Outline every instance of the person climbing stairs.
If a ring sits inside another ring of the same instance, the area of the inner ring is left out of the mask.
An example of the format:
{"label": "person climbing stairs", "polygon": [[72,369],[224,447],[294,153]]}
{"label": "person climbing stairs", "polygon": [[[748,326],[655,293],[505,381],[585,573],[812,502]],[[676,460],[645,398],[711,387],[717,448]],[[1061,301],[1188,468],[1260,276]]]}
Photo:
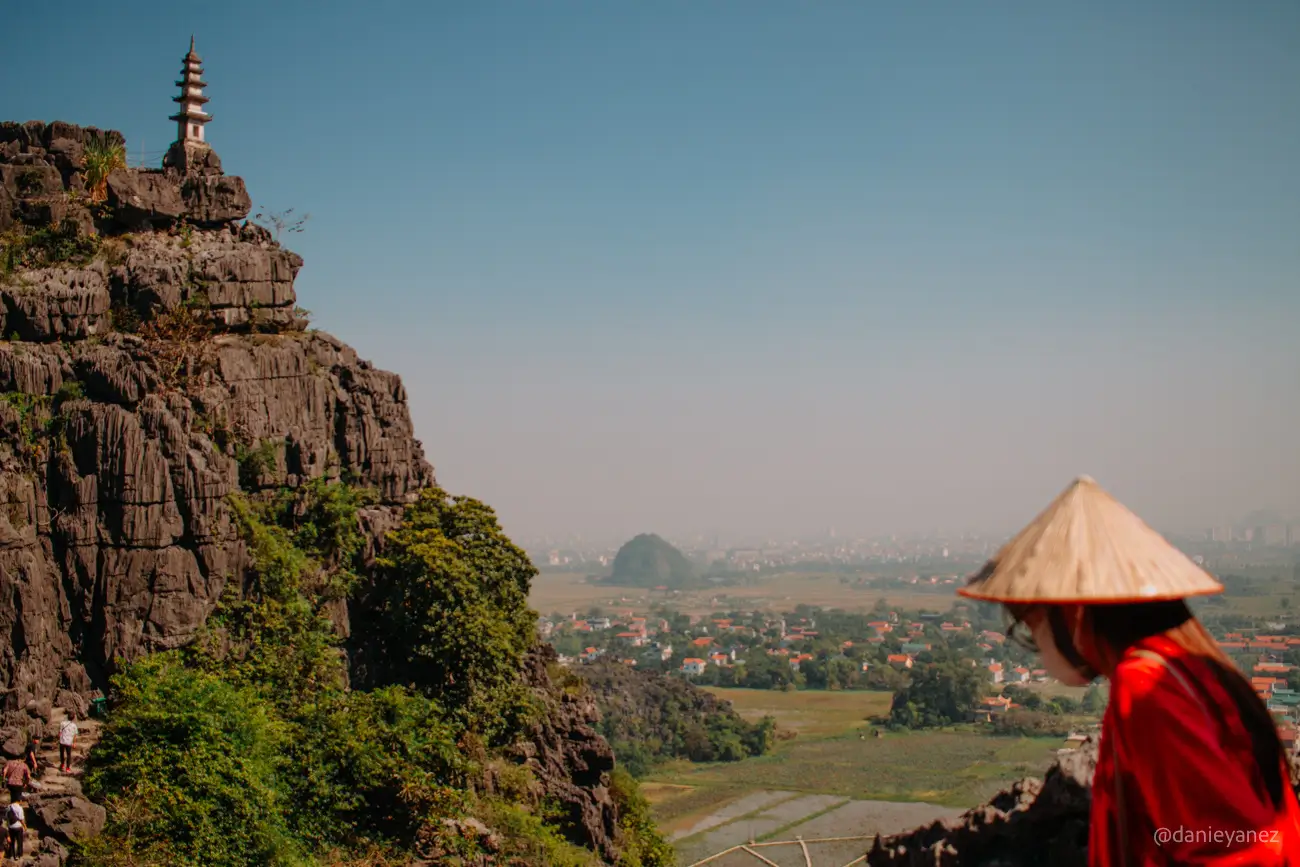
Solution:
{"label": "person climbing stairs", "polygon": [[[54,708],[47,721],[33,720],[30,726],[41,734],[37,750],[37,771],[32,776],[22,799],[26,828],[22,857],[0,857],[1,867],[43,867],[48,864],[59,864],[57,852],[65,848],[66,834],[61,832],[77,822],[68,818],[67,801],[89,809],[93,807],[82,800],[81,782],[87,757],[99,739],[101,723],[94,719],[70,720],[65,708]],[[75,722],[77,733],[70,749],[59,750],[60,733],[66,720]],[[10,800],[6,795],[0,816],[7,812]],[[94,811],[102,812],[102,808],[94,807]],[[52,823],[58,826],[51,832]]]}

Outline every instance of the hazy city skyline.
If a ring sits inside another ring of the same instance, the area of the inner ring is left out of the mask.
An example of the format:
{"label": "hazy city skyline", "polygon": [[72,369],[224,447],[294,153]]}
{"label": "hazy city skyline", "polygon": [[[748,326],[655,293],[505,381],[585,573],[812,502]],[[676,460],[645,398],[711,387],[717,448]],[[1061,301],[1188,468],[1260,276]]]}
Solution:
{"label": "hazy city skyline", "polygon": [[[444,487],[494,505],[512,535],[632,536],[637,532],[767,534],[1016,531],[1079,473],[1088,473],[1150,523],[1168,532],[1235,523],[1258,508],[1300,517],[1300,162],[1300,6],[1285,1],[1101,3],[1050,8],[1005,2],[917,7],[851,3],[467,4],[324,6],[302,2],[161,8],[134,0],[109,8],[33,7],[9,65],[43,72],[0,79],[0,114],[121,128],[132,154],[155,162],[173,136],[171,85],[192,31],[206,63],[212,142],[229,173],[244,176],[259,205],[314,215],[288,243],[307,260],[296,289],[318,325],[404,378],[417,431]],[[113,63],[66,45],[113,45]]]}

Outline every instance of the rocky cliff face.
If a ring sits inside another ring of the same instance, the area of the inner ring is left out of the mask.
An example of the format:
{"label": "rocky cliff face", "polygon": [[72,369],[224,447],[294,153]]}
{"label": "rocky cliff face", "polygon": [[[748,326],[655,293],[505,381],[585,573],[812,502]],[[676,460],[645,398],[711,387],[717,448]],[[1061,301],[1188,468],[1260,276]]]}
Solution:
{"label": "rocky cliff face", "polygon": [[[378,494],[360,516],[369,557],[434,474],[412,429],[403,385],[397,375],[376,369],[338,339],[308,329],[293,288],[302,261],[261,227],[244,221],[251,207],[242,179],[223,175],[215,152],[187,154],[188,174],[176,170],[94,169],[91,158],[123,141],[117,132],[35,123],[0,123],[0,629],[10,638],[0,649],[0,722],[8,739],[69,715],[79,718],[123,661],[184,645],[194,637],[228,587],[241,588],[250,557],[237,533],[229,495],[300,484],[313,478],[344,479]],[[515,760],[531,767],[545,797],[565,807],[571,837],[607,857],[616,853],[617,810],[607,788],[613,753],[593,728],[595,706],[550,683],[545,649],[537,651],[522,673],[551,711],[516,749]],[[340,604],[335,621],[346,636],[350,613]]]}
{"label": "rocky cliff face", "polygon": [[559,804],[565,815],[564,821],[572,840],[597,852],[611,862],[617,855],[617,810],[608,786],[610,772],[616,760],[610,745],[595,729],[600,714],[594,698],[582,690],[570,689],[552,679],[550,672],[556,669],[559,657],[549,645],[541,644],[530,654],[525,663],[524,679],[544,703],[547,711],[529,734],[528,740],[514,747],[514,758],[531,770],[549,797]]}
{"label": "rocky cliff face", "polygon": [[296,484],[309,478],[346,476],[379,492],[379,503],[363,516],[375,538],[434,474],[413,434],[402,384],[396,375],[375,369],[334,337],[308,330],[295,310],[294,279],[303,262],[256,226],[236,223],[250,208],[239,178],[118,169],[108,175],[106,201],[94,204],[81,194],[86,144],[120,136],[61,124],[0,124],[0,224],[14,248],[46,267],[8,267],[0,286],[0,468],[0,626],[11,639],[0,652],[5,709],[15,710],[103,687],[117,660],[182,645],[195,634],[230,581],[239,581],[246,560],[225,498],[240,488]]}

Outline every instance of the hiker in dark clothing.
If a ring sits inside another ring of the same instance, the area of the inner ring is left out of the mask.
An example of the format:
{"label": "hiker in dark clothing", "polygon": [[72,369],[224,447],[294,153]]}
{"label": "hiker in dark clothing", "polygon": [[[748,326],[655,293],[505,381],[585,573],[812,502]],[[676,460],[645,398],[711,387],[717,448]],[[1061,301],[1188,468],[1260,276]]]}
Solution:
{"label": "hiker in dark clothing", "polygon": [[39,761],[38,757],[39,745],[39,738],[33,735],[26,748],[24,759],[33,777],[37,775],[39,770]]}

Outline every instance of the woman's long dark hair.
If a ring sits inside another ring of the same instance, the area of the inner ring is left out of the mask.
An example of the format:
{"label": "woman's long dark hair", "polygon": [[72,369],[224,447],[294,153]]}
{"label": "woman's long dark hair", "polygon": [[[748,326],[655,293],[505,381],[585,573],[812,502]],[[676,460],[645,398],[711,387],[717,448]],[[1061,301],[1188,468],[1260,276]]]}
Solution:
{"label": "woman's long dark hair", "polygon": [[[1252,751],[1269,795],[1275,807],[1281,809],[1285,788],[1290,782],[1282,773],[1287,760],[1273,718],[1249,681],[1228,658],[1183,600],[1153,602],[1086,605],[1082,632],[1095,645],[1087,649],[1102,673],[1111,673],[1126,651],[1140,640],[1151,636],[1162,635],[1207,664],[1236,706],[1252,744]],[[1084,654],[1074,644],[1065,623],[1064,612],[1057,606],[1048,606],[1054,641],[1067,661],[1090,674],[1092,668],[1082,661]]]}

